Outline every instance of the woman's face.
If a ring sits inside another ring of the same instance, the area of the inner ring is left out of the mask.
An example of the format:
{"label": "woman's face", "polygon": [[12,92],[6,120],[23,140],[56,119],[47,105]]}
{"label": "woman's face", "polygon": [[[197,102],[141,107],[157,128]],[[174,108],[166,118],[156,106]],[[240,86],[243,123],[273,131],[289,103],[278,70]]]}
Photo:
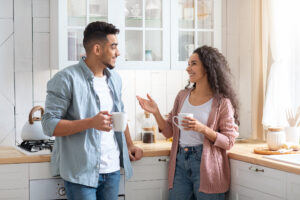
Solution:
{"label": "woman's face", "polygon": [[198,54],[197,53],[193,53],[190,57],[188,62],[188,66],[186,70],[188,72],[189,76],[189,81],[193,83],[201,82],[201,80],[206,79],[206,73],[202,63],[199,58]]}

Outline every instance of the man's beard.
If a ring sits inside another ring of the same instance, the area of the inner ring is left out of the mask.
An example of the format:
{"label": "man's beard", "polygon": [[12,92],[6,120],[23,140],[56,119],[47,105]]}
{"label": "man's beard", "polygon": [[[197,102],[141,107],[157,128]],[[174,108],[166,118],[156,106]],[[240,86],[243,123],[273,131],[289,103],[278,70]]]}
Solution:
{"label": "man's beard", "polygon": [[115,66],[112,65],[108,63],[104,62],[102,62],[103,64],[104,65],[108,67],[110,69],[114,69]]}

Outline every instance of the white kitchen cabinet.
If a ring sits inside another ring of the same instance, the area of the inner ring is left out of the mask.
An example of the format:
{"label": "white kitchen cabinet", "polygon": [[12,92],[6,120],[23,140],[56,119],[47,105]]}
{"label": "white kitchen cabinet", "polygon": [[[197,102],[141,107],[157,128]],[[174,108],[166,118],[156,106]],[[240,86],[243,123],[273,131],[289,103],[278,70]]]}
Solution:
{"label": "white kitchen cabinet", "polygon": [[56,69],[60,69],[72,64],[77,63],[79,59],[85,52],[82,43],[84,29],[87,24],[96,20],[109,22],[117,26],[120,30],[118,38],[119,42],[120,56],[117,61],[118,68],[123,69],[185,69],[187,64],[187,60],[189,56],[196,47],[206,44],[221,49],[221,0],[120,0],[91,0],[87,1],[69,0],[50,0],[50,30],[51,34],[50,51],[50,67]]}
{"label": "white kitchen cabinet", "polygon": [[230,200],[256,199],[265,200],[277,199],[298,200],[300,196],[300,175],[295,174],[273,169],[266,167],[252,164],[236,160],[230,160],[231,168],[231,177]]}
{"label": "white kitchen cabinet", "polygon": [[282,198],[276,197],[272,195],[267,194],[256,190],[250,189],[249,188],[238,185],[233,185],[231,186],[230,195],[230,200],[282,200]]}
{"label": "white kitchen cabinet", "polygon": [[130,180],[125,182],[125,195],[126,199],[131,200],[148,200],[152,199],[159,200],[163,200],[167,199],[168,195],[168,180],[167,182],[169,157],[165,156],[161,156],[159,157],[145,157],[138,161],[132,162],[133,172],[133,176]]}
{"label": "white kitchen cabinet", "polygon": [[300,175],[293,174],[291,173],[287,173],[287,181],[286,188],[287,200],[299,200],[300,198]]}
{"label": "white kitchen cabinet", "polygon": [[0,165],[0,199],[6,200],[9,199],[22,199],[26,200],[29,199],[29,192],[28,171],[28,164],[2,164],[4,165]]}

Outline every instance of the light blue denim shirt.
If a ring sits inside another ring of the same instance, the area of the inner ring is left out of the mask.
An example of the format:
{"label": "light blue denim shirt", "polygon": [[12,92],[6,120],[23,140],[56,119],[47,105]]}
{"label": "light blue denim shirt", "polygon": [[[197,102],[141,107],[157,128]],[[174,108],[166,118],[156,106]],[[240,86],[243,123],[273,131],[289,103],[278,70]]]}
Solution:
{"label": "light blue denim shirt", "polygon": [[[94,89],[93,84],[94,75],[91,70],[87,67],[83,57],[78,64],[70,66],[57,73],[47,84],[47,95],[45,107],[45,113],[42,119],[43,132],[47,135],[52,137],[56,126],[61,119],[72,120],[78,120],[92,117],[100,112],[100,103],[99,98]],[[53,150],[51,157],[51,171],[53,176],[60,176],[64,179],[71,182],[93,187],[97,187],[99,174],[100,160],[100,132],[95,129],[91,128],[69,136],[64,136],[56,137]],[[113,70],[105,69],[104,72],[107,77],[107,82],[112,94],[114,105],[114,112],[123,111],[124,107],[121,98],[122,81],[119,75]],[[124,169],[127,180],[132,176],[132,170],[125,137],[123,132],[115,132],[116,139],[120,150],[120,164]]]}

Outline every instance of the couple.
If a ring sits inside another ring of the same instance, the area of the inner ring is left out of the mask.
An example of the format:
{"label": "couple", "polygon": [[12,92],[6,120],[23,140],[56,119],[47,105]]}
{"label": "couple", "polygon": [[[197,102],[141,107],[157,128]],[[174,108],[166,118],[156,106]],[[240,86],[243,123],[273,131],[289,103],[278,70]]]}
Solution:
{"label": "couple", "polygon": [[[116,35],[120,32],[114,25],[103,22],[92,22],[85,28],[83,43],[87,55],[77,64],[64,69],[56,74],[48,83],[45,110],[42,121],[44,133],[49,136],[56,136],[54,147],[51,159],[51,171],[54,176],[60,175],[64,179],[68,199],[93,200],[93,199],[118,200],[118,189],[120,178],[120,167],[124,168],[126,178],[130,178],[132,174],[130,160],[140,160],[143,154],[143,150],[133,145],[128,128],[124,132],[114,132],[111,127],[111,112],[123,112],[124,108],[121,98],[121,92],[122,84],[120,76],[113,70],[117,58],[120,54]],[[226,150],[232,147],[234,139],[237,135],[235,123],[238,119],[236,114],[237,104],[234,93],[230,84],[229,71],[225,58],[215,49],[205,46],[194,51],[189,61],[188,72],[190,76],[190,82],[194,83],[192,88],[181,91],[176,98],[173,110],[166,122],[162,117],[155,102],[148,95],[148,100],[137,97],[142,108],[154,114],[160,128],[165,136],[174,138],[171,153],[169,176],[169,199],[188,199],[193,197],[197,199],[222,199],[229,186],[230,173]],[[194,113],[195,118],[187,118],[184,122],[184,131],[173,126],[170,119],[180,112],[190,112]]]}

